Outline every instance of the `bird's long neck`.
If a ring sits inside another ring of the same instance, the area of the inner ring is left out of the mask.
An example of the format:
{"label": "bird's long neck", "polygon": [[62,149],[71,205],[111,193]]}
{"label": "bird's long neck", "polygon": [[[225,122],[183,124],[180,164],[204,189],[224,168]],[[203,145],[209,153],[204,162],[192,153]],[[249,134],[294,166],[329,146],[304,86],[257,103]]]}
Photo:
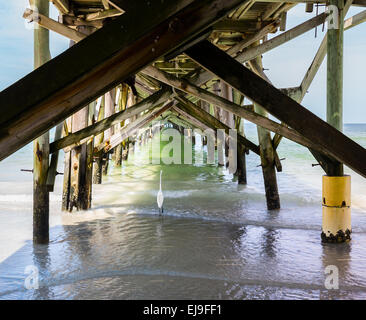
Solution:
{"label": "bird's long neck", "polygon": [[160,190],[162,190],[162,170],[160,173]]}

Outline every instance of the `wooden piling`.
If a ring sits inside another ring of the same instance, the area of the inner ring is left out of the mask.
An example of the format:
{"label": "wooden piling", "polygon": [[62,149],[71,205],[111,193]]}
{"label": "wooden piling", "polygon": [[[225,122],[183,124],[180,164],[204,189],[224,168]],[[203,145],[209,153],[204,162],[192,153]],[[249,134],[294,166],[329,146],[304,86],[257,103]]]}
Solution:
{"label": "wooden piling", "polygon": [[[118,111],[122,111],[126,109],[127,105],[128,95],[128,87],[126,84],[122,84],[120,88],[120,93],[118,101]],[[115,149],[115,166],[117,166],[118,167],[122,165],[122,157],[123,147],[121,142]],[[117,125],[117,129],[121,128],[124,124],[124,120],[121,124]]]}
{"label": "wooden piling", "polygon": [[[33,144],[33,242],[37,244],[44,244],[49,242],[49,194],[47,186],[47,179],[49,164],[49,132],[46,132],[35,140]],[[49,31],[41,26],[38,26],[34,31],[34,68],[36,69],[51,59],[49,47]],[[34,0],[33,2],[34,6],[38,8],[39,12],[45,16],[49,16],[49,0]]]}
{"label": "wooden piling", "polygon": [[[78,210],[88,210],[91,206],[92,184],[93,139],[90,140],[72,149],[71,152],[70,183],[69,206],[68,210],[71,212],[74,207]],[[72,115],[72,132],[74,133],[86,127],[94,121],[94,103],[91,103]],[[86,35],[88,35],[94,32],[96,28],[89,26],[78,26],[78,31]],[[71,40],[70,47],[74,44]]]}
{"label": "wooden piling", "polygon": [[[237,156],[237,170],[235,174],[237,176],[238,180],[238,184],[247,184],[246,160],[246,149],[244,148],[240,145],[238,145]],[[243,120],[241,117],[235,116],[235,128],[238,132],[240,135],[245,136]],[[232,89],[233,102],[239,105],[241,105],[244,97],[236,90]]]}
{"label": "wooden piling", "polygon": [[[323,176],[322,187],[322,229],[321,238],[323,242],[330,242],[341,243],[351,240],[351,176],[344,176],[344,168],[342,163],[338,162],[329,162],[328,165],[329,170],[326,176]],[[341,132],[343,131],[343,43],[344,21],[344,2],[340,0],[329,0],[331,23],[328,24],[327,41],[327,122]]]}
{"label": "wooden piling", "polygon": [[[101,184],[102,182],[102,156],[103,155],[99,154],[95,157],[93,168],[93,183],[96,184]],[[96,120],[100,121],[104,119],[105,115],[105,100],[103,95],[101,102],[98,113],[98,119]],[[104,139],[104,132],[101,133],[95,137],[95,141],[96,145],[98,145],[102,143]]]}
{"label": "wooden piling", "polygon": [[[64,177],[63,182],[62,203],[62,211],[67,211],[69,210],[70,202],[70,189],[71,167],[71,151],[66,151],[64,157]],[[64,136],[66,136],[70,133],[72,132],[72,117],[69,117],[64,123]]]}
{"label": "wooden piling", "polygon": [[[115,97],[116,91],[117,90],[113,89],[111,90],[105,94],[105,117],[108,117],[114,114],[115,108]],[[102,167],[102,171],[104,175],[106,175],[108,171],[109,163],[109,155],[106,155],[105,160]],[[112,136],[114,132],[114,128],[112,127],[111,127],[104,132],[104,140],[108,139]]]}
{"label": "wooden piling", "polygon": [[[261,164],[265,188],[267,206],[268,210],[279,209],[280,207],[280,199],[278,189],[276,173],[274,157],[274,150],[270,133],[269,131],[257,125],[258,140],[260,145],[260,150]],[[268,112],[259,105],[254,102],[254,108],[255,112],[263,116],[268,117]],[[261,68],[263,68],[262,63],[262,57],[260,56],[255,59]]]}
{"label": "wooden piling", "polygon": [[[343,131],[343,43],[344,21],[343,11],[344,7],[344,2],[340,0],[330,0],[329,4],[338,8],[338,12],[332,13],[333,22],[336,22],[336,17],[338,13],[338,26],[333,24],[333,27],[328,29],[327,36],[327,122],[340,131]],[[343,165],[339,163],[333,168],[332,173],[333,176],[343,176]]]}

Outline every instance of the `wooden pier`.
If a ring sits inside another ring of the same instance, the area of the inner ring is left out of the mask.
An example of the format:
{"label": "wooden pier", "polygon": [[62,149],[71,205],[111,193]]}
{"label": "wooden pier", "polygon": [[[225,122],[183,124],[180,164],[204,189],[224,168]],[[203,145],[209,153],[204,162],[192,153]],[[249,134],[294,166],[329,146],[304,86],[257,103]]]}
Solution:
{"label": "wooden pier", "polygon": [[[30,142],[34,141],[34,243],[48,243],[49,193],[53,191],[59,150],[65,151],[62,209],[66,211],[90,209],[92,202],[92,184],[102,184],[102,177],[108,170],[109,159],[113,158],[117,167],[127,158],[130,144],[135,142],[137,130],[149,126],[155,119],[162,119],[180,129],[209,129],[238,130],[237,183],[247,183],[245,155],[250,152],[256,153],[262,168],[268,210],[280,209],[280,196],[277,183],[277,173],[283,171],[277,149],[283,137],[307,147],[323,169],[325,176],[338,179],[324,179],[322,241],[341,242],[350,240],[350,178],[344,176],[344,165],[366,178],[366,150],[343,134],[343,32],[366,21],[366,10],[345,21],[345,16],[351,6],[366,7],[366,0],[337,0],[321,1],[297,0],[282,2],[271,0],[177,0],[173,1],[113,0],[30,0],[31,7],[25,10],[23,17],[39,26],[34,32],[34,71],[0,93],[0,160],[4,159]],[[301,83],[289,88],[275,88],[263,70],[262,58],[264,54],[331,20],[340,22],[336,27],[327,30],[319,48]],[[300,103],[326,56],[327,64],[327,118],[325,122]],[[50,30],[71,40],[70,48],[51,60],[49,38]],[[286,23],[290,9],[304,2],[310,19],[288,30]],[[259,146],[245,137],[244,118],[257,125]],[[58,21],[49,18],[49,5],[54,5],[59,11]],[[55,140],[50,144],[49,131],[56,126]],[[329,10],[318,14],[317,5],[327,5]],[[219,147],[228,155],[228,142],[223,141]],[[149,130],[143,133],[142,140],[153,133]],[[270,120],[269,115],[274,116],[278,121]],[[203,144],[207,144],[207,137],[203,137]],[[224,159],[219,159],[220,164],[225,165]]]}

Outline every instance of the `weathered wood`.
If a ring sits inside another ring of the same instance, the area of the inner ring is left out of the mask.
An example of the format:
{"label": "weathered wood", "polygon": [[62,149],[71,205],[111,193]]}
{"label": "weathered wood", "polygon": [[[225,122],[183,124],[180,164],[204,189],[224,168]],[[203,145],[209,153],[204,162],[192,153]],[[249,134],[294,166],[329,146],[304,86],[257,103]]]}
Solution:
{"label": "weathered wood", "polygon": [[[71,165],[70,188],[70,204],[69,211],[71,212],[74,207],[78,210],[83,210],[88,209],[85,201],[86,191],[85,184],[86,170],[87,152],[86,143],[84,143],[76,147],[71,150]],[[84,107],[84,108],[76,113],[72,117],[72,131],[75,132],[84,128],[87,126],[88,116],[88,107]]]}
{"label": "weathered wood", "polygon": [[210,127],[196,119],[196,118],[192,116],[188,113],[176,107],[173,107],[173,110],[179,115],[178,118],[182,118],[193,126],[204,130],[209,129]]}
{"label": "weathered wood", "polygon": [[108,9],[110,10],[101,11],[94,13],[87,14],[85,18],[86,21],[92,21],[115,17],[119,16],[123,14],[124,13],[117,9]]}
{"label": "weathered wood", "polygon": [[146,114],[138,118],[133,122],[130,123],[126,126],[113,135],[109,139],[105,139],[103,143],[95,147],[95,154],[102,151],[106,153],[113,149],[121,143],[136,133],[136,131],[142,127],[147,125],[155,119],[171,108],[174,102],[168,100],[164,105],[156,108],[150,111]]}
{"label": "weathered wood", "polygon": [[[37,244],[49,243],[49,194],[47,186],[47,174],[49,166],[49,132],[46,132],[33,142],[33,242]],[[36,69],[51,59],[49,47],[49,30],[42,28],[34,29],[34,68]],[[34,0],[34,4],[43,15],[48,16],[49,14],[49,4],[48,0]]]}
{"label": "weathered wood", "polygon": [[[63,181],[62,202],[62,211],[67,211],[69,210],[70,202],[70,189],[71,167],[71,150],[69,151],[65,151],[64,160],[64,177]],[[64,130],[64,135],[66,135],[70,133],[68,132],[72,132],[72,117],[69,117],[64,123],[64,128],[67,128],[67,130]]]}
{"label": "weathered wood", "polygon": [[253,35],[247,37],[242,41],[233,46],[229,49],[226,52],[232,56],[235,57],[240,52],[244,49],[248,47],[257,41],[261,40],[261,39],[269,33],[274,31],[277,28],[278,24],[278,20],[273,22],[266,25]]}
{"label": "weathered wood", "polygon": [[[180,0],[172,2],[150,2],[150,6],[146,6],[146,2],[142,0],[136,0],[133,5],[139,10],[127,10],[125,14],[108,23],[104,27],[11,86],[0,93],[0,103],[3,107],[1,120],[0,143],[0,161],[11,154],[73,113],[97,98],[129,76],[158,58],[190,40],[202,30],[211,25],[227,14],[242,2],[241,0]],[[50,74],[59,75],[49,81]]]}
{"label": "weathered wood", "polygon": [[[301,84],[301,99],[298,101],[302,101],[307,92],[324,59],[327,52],[327,33],[323,39],[312,62],[305,75]],[[344,21],[344,30],[347,30],[361,23],[363,19],[366,19],[366,10]],[[347,0],[344,10],[344,15],[346,14],[353,1]]]}
{"label": "weathered wood", "polygon": [[[321,24],[325,21],[327,14],[323,13],[312,18],[301,24],[271,39],[266,41],[259,45],[245,49],[239,54],[234,58],[241,63],[251,60],[291,40],[303,34],[317,26]],[[200,85],[205,83],[212,78],[212,73],[205,71],[200,73],[197,79],[195,80],[195,84]]]}
{"label": "weathered wood", "polygon": [[48,0],[51,1],[62,14],[66,14],[70,12],[70,9],[69,0]]}
{"label": "weathered wood", "polygon": [[[74,148],[71,152],[70,190],[70,200],[69,211],[71,212],[74,207],[78,210],[86,210],[91,207],[92,187],[92,175],[93,139],[89,139],[89,140]],[[87,127],[89,123],[93,122],[94,115],[89,114],[92,108],[91,103],[75,113],[72,117],[72,131],[75,132]],[[77,30],[87,35],[91,34],[95,31],[95,27],[85,26],[79,26]]]}
{"label": "weathered wood", "polygon": [[286,12],[282,12],[280,16],[281,17],[280,24],[280,31],[284,31],[286,30],[287,16],[287,12],[285,11]]}
{"label": "weathered wood", "polygon": [[[128,93],[128,87],[126,84],[122,84],[119,91],[118,108],[118,112],[124,111],[127,107]],[[122,165],[122,154],[123,148],[121,142],[115,149],[115,166],[118,167]],[[124,122],[120,123],[115,126],[115,131],[119,130],[120,128],[124,126]]]}
{"label": "weathered wood", "polygon": [[[259,104],[274,116],[288,125],[309,140],[323,148],[323,154],[325,150],[335,159],[346,165],[366,178],[366,150],[356,143],[309,111],[298,103],[271,85],[225,53],[206,41],[198,44],[193,47],[186,52],[191,58],[207,69],[249,98]],[[216,63],[220,60],[220,64]]]}
{"label": "weathered wood", "polygon": [[[276,150],[273,148],[271,136],[269,131],[261,127],[257,126],[257,130],[258,138],[260,149],[261,165],[265,189],[266,196],[267,208],[269,210],[280,209],[280,199],[278,189],[276,173],[275,166],[275,156]],[[269,79],[266,76],[263,71],[262,58],[258,56],[255,60],[250,62],[251,69],[264,79],[266,81],[270,83]],[[268,117],[268,112],[258,104],[254,103],[254,110],[259,114],[265,117]]]}
{"label": "weathered wood", "polygon": [[[327,33],[323,39],[311,64],[306,73],[300,86],[300,95],[296,92],[290,93],[285,93],[298,102],[301,103],[309,88],[322,63],[325,57],[327,50]],[[344,20],[344,30],[347,30],[365,21],[366,21],[366,10],[359,13],[348,19]],[[325,165],[326,158],[323,157],[319,158],[318,156],[317,160],[321,163],[323,168],[329,175],[337,162],[332,160],[328,158],[329,165]],[[345,17],[354,0],[347,0],[344,6],[343,12]],[[277,148],[283,136],[276,134],[273,139],[274,148]],[[319,154],[318,152],[314,152],[314,150],[309,150],[315,155]]]}
{"label": "weathered wood", "polygon": [[[116,91],[117,90],[113,89],[111,90],[105,94],[105,117],[107,118],[113,115],[115,110],[115,99]],[[104,139],[107,140],[114,134],[114,126],[110,126],[104,133]],[[105,176],[107,174],[109,165],[109,155],[108,157],[107,155],[106,160],[103,164],[103,165],[102,171]]]}
{"label": "weathered wood", "polygon": [[[87,147],[86,145],[87,150],[86,169],[85,185],[86,195],[85,194],[86,200],[85,198],[87,209],[91,208],[92,204],[92,194],[93,166],[93,159],[94,143],[94,139],[92,138],[87,141]],[[96,119],[95,120],[96,108],[96,101],[93,102],[88,105],[88,124],[89,126],[95,123]]]}
{"label": "weathered wood", "polygon": [[[54,190],[55,179],[57,174],[57,170],[58,162],[59,152],[56,152],[51,155],[51,159],[47,175],[47,187],[49,192],[53,192]],[[54,142],[55,141],[61,138],[62,132],[64,125],[64,123],[60,123],[60,124],[56,126],[54,138]]]}
{"label": "weathered wood", "polygon": [[[247,184],[246,160],[246,149],[239,146],[238,145],[237,162],[237,170],[235,175],[238,177],[238,184]],[[235,117],[237,117],[235,125],[235,129],[237,130],[239,134],[245,137],[244,126],[242,123],[242,118],[237,116]],[[238,105],[242,105],[243,100],[241,94],[236,90],[231,90],[233,91],[232,96],[233,94],[233,102]]]}
{"label": "weathered wood", "polygon": [[86,37],[83,33],[77,31],[62,24],[39,13],[35,13],[32,9],[27,8],[22,17],[30,20],[39,23],[37,24],[47,29],[55,32],[70,39],[75,41],[76,42],[80,41]]}
{"label": "weathered wood", "polygon": [[[96,184],[101,184],[102,182],[102,173],[103,159],[103,155],[101,154],[97,154],[99,155],[95,155],[95,161],[93,167],[93,183]],[[105,104],[104,97],[104,95],[101,100],[101,101],[98,114],[97,123],[101,122],[104,117],[105,117],[104,108]],[[95,136],[95,145],[98,145],[102,143],[104,139],[104,129],[106,128],[100,128],[102,129],[98,132],[102,132]]]}
{"label": "weathered wood", "polygon": [[238,20],[228,19],[224,19],[212,26],[213,30],[217,31],[226,32],[230,31],[235,32],[255,32],[260,29],[268,23],[264,23],[256,20]]}
{"label": "weathered wood", "polygon": [[266,20],[276,12],[283,4],[283,2],[275,1],[277,2],[273,4],[268,6],[268,7],[261,16],[262,20]]}
{"label": "weathered wood", "polygon": [[[330,0],[330,4],[338,8],[338,17],[339,25],[334,28],[329,28],[327,34],[327,122],[339,131],[343,132],[343,36],[344,16],[343,14],[344,4],[343,0]],[[338,176],[343,176],[343,165],[339,163],[332,171],[333,175]]]}
{"label": "weathered wood", "polygon": [[109,3],[108,0],[101,0],[105,10],[107,10],[111,7],[109,7]]}
{"label": "weathered wood", "polygon": [[[174,98],[181,103],[176,107],[178,108],[195,118],[199,121],[212,129],[224,129],[228,135],[230,128],[225,124],[196,105],[187,99],[182,96],[177,96],[179,97]],[[238,134],[238,142],[258,155],[260,154],[259,147],[244,137]]]}
{"label": "weathered wood", "polygon": [[317,150],[330,156],[326,148],[310,140],[305,138],[300,134],[294,130],[253,112],[251,107],[246,108],[245,105],[241,107],[227,100],[197,86],[182,78],[178,78],[150,66],[144,69],[143,71],[162,82],[199,98],[229,111],[236,115],[254,123],[264,128],[279,134],[293,141],[316,150]]}
{"label": "weathered wood", "polygon": [[[66,147],[75,146],[92,136],[95,136],[106,130],[114,125],[119,123],[138,114],[155,106],[162,103],[169,98],[172,94],[170,90],[165,88],[159,91],[138,103],[136,105],[114,114],[109,117],[99,121],[94,124],[89,126],[88,127],[73,133],[61,139],[51,143],[50,148],[51,153]],[[104,116],[104,102],[103,104],[103,118]]]}

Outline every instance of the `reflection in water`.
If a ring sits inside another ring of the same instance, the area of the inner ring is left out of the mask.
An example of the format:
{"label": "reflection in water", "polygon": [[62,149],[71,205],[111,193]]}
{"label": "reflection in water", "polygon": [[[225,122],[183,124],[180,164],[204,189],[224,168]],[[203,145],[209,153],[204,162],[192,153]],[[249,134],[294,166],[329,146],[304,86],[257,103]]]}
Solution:
{"label": "reflection in water", "polygon": [[[122,168],[112,168],[101,186],[94,186],[93,207],[89,212],[59,213],[57,201],[51,215],[61,221],[50,229],[50,244],[46,246],[33,246],[32,241],[27,241],[0,263],[0,299],[237,299],[345,299],[366,297],[366,280],[364,248],[366,241],[366,218],[362,211],[353,210],[354,235],[351,243],[339,245],[320,243],[321,208],[318,202],[318,191],[300,183],[294,176],[285,172],[279,175],[279,187],[292,185],[292,189],[282,189],[282,209],[274,212],[268,212],[265,207],[260,170],[256,168],[257,158],[248,157],[248,186],[238,186],[223,167],[196,165],[136,165],[136,157],[143,155],[143,145],[135,144],[136,150]],[[26,290],[24,286],[24,268],[28,265],[36,265],[40,271],[40,290]],[[340,289],[332,291],[326,290],[324,284],[325,277],[324,270],[329,264],[339,267]],[[164,171],[164,217],[159,217],[156,205],[156,197],[159,185],[159,175],[162,167]],[[10,239],[16,239],[17,233],[11,232],[2,227],[2,231]],[[30,213],[26,208],[17,203],[19,211]],[[23,223],[17,223],[17,228],[22,228]],[[17,222],[15,213],[12,219]]]}

